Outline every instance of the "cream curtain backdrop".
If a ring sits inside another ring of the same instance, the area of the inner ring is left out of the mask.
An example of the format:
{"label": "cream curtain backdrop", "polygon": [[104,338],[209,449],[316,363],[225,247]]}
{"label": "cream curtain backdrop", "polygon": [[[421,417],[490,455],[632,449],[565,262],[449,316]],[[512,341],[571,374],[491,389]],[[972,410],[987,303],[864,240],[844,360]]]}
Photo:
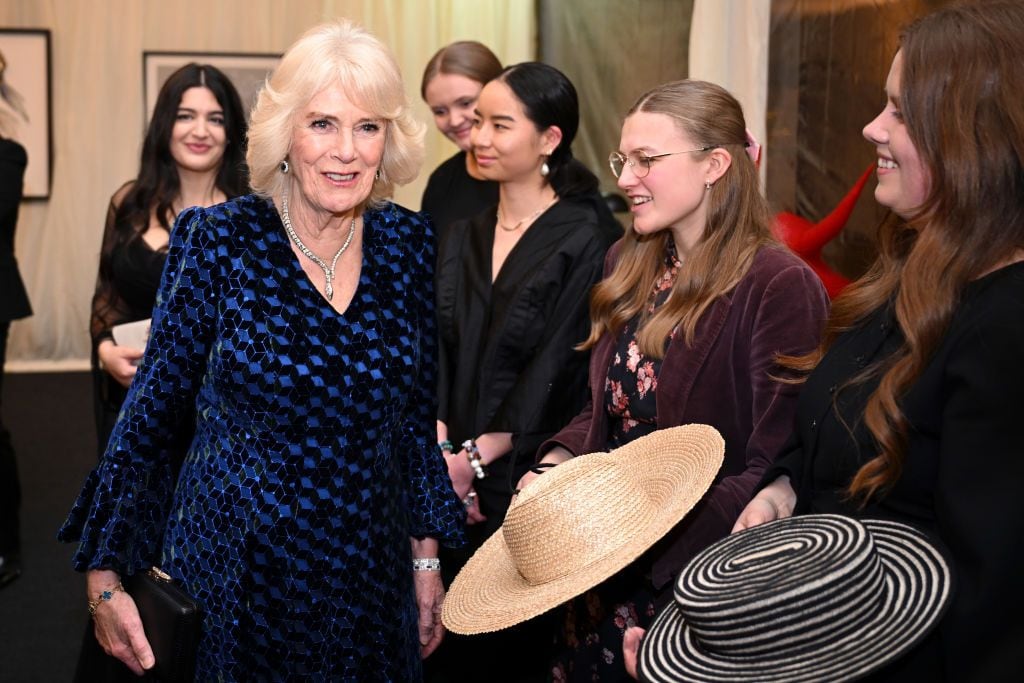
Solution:
{"label": "cream curtain backdrop", "polygon": [[[763,145],[767,138],[766,119],[769,55],[768,51],[771,10],[771,0],[695,0],[691,26],[689,49],[689,77],[716,83],[729,90],[742,105],[748,128]],[[766,176],[767,156],[765,152],[760,169],[762,185]]]}
{"label": "cream curtain backdrop", "polygon": [[363,24],[392,48],[402,69],[409,97],[421,119],[428,124],[427,161],[417,182],[396,192],[396,201],[416,209],[429,172],[456,149],[435,130],[428,110],[419,98],[419,81],[425,62],[441,46],[457,39],[477,39],[491,47],[506,64],[535,58],[535,0],[174,0],[6,0],[0,4],[0,26],[8,28],[43,28],[51,30],[53,181],[50,201],[22,203],[17,235],[16,253],[35,311],[34,317],[13,323],[7,356],[9,370],[86,367],[89,352],[88,319],[106,208],[111,194],[136,173],[143,132],[142,55],[143,51],[282,52],[308,27],[328,18],[347,17]]}

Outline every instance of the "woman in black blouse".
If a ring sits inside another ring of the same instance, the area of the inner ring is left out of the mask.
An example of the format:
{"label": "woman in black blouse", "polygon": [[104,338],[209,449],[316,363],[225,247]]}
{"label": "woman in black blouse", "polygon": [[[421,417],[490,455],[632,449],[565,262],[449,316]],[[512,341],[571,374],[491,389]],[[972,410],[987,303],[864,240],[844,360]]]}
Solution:
{"label": "woman in black blouse", "polygon": [[[450,579],[482,542],[501,525],[517,481],[533,465],[535,449],[580,410],[585,403],[588,354],[573,349],[588,336],[588,292],[601,276],[605,253],[622,231],[599,197],[597,178],[572,157],[571,144],[578,128],[578,102],[575,88],[561,72],[543,63],[524,63],[507,68],[483,89],[476,106],[471,144],[482,175],[498,183],[500,202],[472,219],[454,222],[442,238],[436,275],[441,357],[438,437],[444,451],[455,491],[468,506],[468,549],[442,557],[444,574]],[[524,657],[515,645],[499,646],[486,638],[472,638],[450,674],[456,680],[505,680],[519,664],[545,661],[536,650]],[[487,670],[465,664],[468,656]]]}
{"label": "woman in black blouse", "polygon": [[422,78],[421,95],[430,108],[438,130],[459,147],[459,151],[435,169],[431,174],[422,198],[421,210],[433,219],[439,240],[449,224],[457,220],[469,218],[498,203],[498,186],[481,172],[472,153],[470,138],[476,102],[484,85],[502,72],[502,64],[489,48],[476,41],[457,41],[439,50],[428,62]]}
{"label": "woman in black blouse", "polygon": [[111,330],[115,325],[149,318],[166,257],[170,228],[177,213],[190,206],[209,206],[244,193],[248,187],[245,166],[246,119],[238,93],[224,74],[212,66],[191,63],[174,72],[161,88],[144,142],[138,176],[115,192],[108,208],[90,324],[93,347],[95,401],[99,454],[103,452],[143,350],[115,344]]}
{"label": "woman in black blouse", "polygon": [[935,631],[900,660],[878,673],[872,680],[986,681],[1016,680],[1024,669],[1024,583],[1019,579],[1024,561],[1024,521],[1016,489],[1024,477],[1024,361],[1024,102],[1019,94],[1024,90],[1024,7],[1017,1],[947,7],[912,24],[903,35],[886,84],[887,104],[863,132],[878,154],[877,200],[895,214],[881,233],[881,257],[867,276],[836,299],[823,350],[796,361],[815,366],[800,395],[794,445],[765,476],[766,485],[747,507],[735,527],[741,529],[795,513],[822,512],[891,519],[918,526],[948,550],[955,581],[952,603]]}

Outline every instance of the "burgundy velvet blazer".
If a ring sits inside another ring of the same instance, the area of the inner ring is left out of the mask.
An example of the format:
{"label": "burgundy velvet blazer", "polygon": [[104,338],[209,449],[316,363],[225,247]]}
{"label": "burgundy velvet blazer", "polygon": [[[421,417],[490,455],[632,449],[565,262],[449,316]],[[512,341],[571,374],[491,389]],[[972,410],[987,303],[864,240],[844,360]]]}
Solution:
{"label": "burgundy velvet blazer", "polygon": [[[659,589],[674,578],[690,558],[714,541],[727,535],[764,473],[792,434],[799,385],[782,384],[771,377],[787,374],[775,364],[776,354],[804,354],[817,347],[829,309],[829,300],[819,277],[800,259],[780,245],[760,248],[748,272],[734,289],[710,305],[699,321],[691,349],[680,334],[669,343],[659,374],[656,395],[658,428],[694,423],[713,425],[725,439],[725,461],[709,492],[676,528],[648,553],[654,587]],[[538,450],[540,456],[558,444],[576,455],[606,450],[609,431],[608,415],[604,403],[605,383],[616,340],[606,333],[592,350],[589,368],[590,400],[582,412]],[[611,271],[621,247],[617,242],[606,257],[605,276]],[[608,504],[630,504],[627,500]]]}

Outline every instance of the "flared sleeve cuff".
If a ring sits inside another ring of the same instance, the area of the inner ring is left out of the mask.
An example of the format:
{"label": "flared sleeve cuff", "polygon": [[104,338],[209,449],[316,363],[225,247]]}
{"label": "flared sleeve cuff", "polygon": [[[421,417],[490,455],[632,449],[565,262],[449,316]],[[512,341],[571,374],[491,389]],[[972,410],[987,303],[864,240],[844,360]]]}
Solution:
{"label": "flared sleeve cuff", "polygon": [[451,548],[461,547],[466,543],[464,531],[466,512],[454,491],[447,473],[439,467],[429,469],[434,471],[419,477],[413,476],[408,491],[408,503],[410,530],[410,535],[420,538],[427,537],[436,539],[441,545]]}
{"label": "flared sleeve cuff", "polygon": [[158,465],[143,468],[131,463],[123,464],[106,459],[90,473],[66,521],[57,534],[62,542],[80,542],[73,559],[73,566],[78,571],[102,568],[115,570],[122,574],[132,574],[137,570],[158,563],[163,533],[174,489],[170,463],[165,459]]}

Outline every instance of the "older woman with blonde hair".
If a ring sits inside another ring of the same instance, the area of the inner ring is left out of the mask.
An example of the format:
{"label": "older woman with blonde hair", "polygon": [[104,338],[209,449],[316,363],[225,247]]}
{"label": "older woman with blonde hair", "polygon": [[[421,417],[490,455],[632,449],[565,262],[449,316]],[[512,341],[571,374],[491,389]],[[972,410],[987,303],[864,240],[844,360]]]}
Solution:
{"label": "older woman with blonde hair", "polygon": [[[175,228],[145,356],[109,444],[62,530],[62,539],[80,541],[74,566],[88,573],[88,596],[100,644],[138,674],[155,663],[133,599],[121,589],[121,578],[157,563],[198,601],[205,613],[195,672],[196,679],[248,680],[313,675],[350,680],[417,680],[421,659],[441,640],[438,544],[459,542],[463,514],[434,441],[435,328],[432,285],[433,238],[426,220],[386,200],[394,185],[411,181],[420,166],[422,127],[409,116],[401,78],[393,57],[375,37],[345,20],[314,27],[290,49],[260,95],[252,116],[248,160],[255,193],[214,207],[185,210]],[[171,479],[166,446],[191,413],[197,429],[177,482]]]}

